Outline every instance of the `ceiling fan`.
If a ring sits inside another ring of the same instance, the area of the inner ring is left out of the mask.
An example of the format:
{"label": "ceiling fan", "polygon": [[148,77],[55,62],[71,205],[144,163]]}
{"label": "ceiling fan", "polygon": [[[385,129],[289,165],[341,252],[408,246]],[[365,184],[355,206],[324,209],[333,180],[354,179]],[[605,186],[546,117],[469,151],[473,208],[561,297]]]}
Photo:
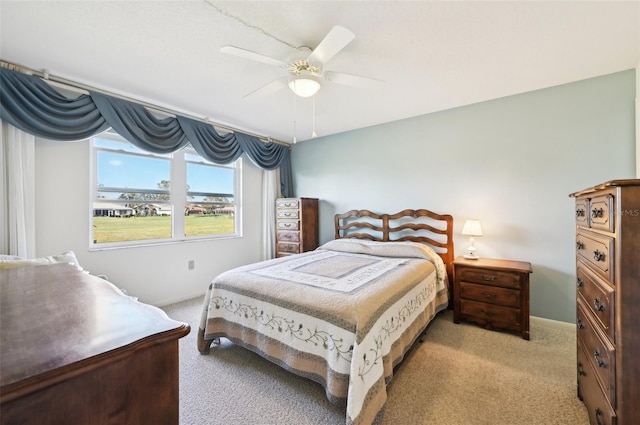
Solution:
{"label": "ceiling fan", "polygon": [[322,80],[340,84],[366,88],[374,87],[384,83],[379,80],[360,76],[323,70],[323,66],[326,64],[355,38],[354,34],[346,28],[339,26],[334,26],[316,48],[301,47],[289,58],[287,62],[273,58],[251,51],[232,46],[225,46],[220,49],[221,52],[285,69],[288,73],[289,77],[282,77],[246,95],[245,97],[265,96],[274,93],[287,86],[297,95],[303,97],[313,96],[321,87],[320,82]]}

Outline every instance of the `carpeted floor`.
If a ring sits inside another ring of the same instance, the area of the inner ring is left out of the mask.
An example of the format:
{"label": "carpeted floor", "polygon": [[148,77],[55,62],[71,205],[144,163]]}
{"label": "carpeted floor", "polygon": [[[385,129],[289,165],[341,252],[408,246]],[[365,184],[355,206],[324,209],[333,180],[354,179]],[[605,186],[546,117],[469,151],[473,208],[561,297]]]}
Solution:
{"label": "carpeted floor", "polygon": [[[587,411],[576,396],[575,333],[571,328],[559,328],[542,321],[532,321],[530,342],[512,334],[488,331],[470,324],[453,324],[451,310],[438,316],[427,331],[427,339],[410,351],[388,387],[388,402],[382,425],[588,425]],[[201,297],[164,307],[169,317],[191,324],[191,333],[180,341],[180,425],[225,425],[230,424],[253,425],[336,425],[345,423],[345,409],[329,403],[320,385],[289,373],[249,351],[223,340],[221,347],[213,347],[209,355],[201,355],[195,346],[202,304]]]}

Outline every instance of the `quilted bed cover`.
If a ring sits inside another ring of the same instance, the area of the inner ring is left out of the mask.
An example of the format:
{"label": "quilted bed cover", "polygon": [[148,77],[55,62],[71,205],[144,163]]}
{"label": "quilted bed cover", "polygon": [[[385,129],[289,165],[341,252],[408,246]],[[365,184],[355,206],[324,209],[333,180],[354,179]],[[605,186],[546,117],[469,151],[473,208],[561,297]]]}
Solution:
{"label": "quilted bed cover", "polygon": [[387,397],[386,385],[392,378],[393,370],[432,318],[448,304],[446,269],[442,260],[431,247],[411,242],[374,242],[351,239],[339,239],[327,243],[314,251],[240,267],[221,274],[213,280],[205,296],[200,326],[206,340],[225,337],[294,373],[306,377],[322,384],[329,399],[337,403],[346,403],[346,424],[373,424],[382,418]]}

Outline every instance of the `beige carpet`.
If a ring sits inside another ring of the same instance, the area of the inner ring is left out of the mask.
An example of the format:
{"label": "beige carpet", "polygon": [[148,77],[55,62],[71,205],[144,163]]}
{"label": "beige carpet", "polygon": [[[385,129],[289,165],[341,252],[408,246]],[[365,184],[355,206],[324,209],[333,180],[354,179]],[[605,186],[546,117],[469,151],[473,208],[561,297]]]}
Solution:
{"label": "beige carpet", "polygon": [[[401,364],[388,388],[388,402],[382,424],[387,425],[543,425],[587,425],[587,411],[576,396],[575,335],[573,329],[559,329],[543,322],[532,322],[530,342],[512,334],[488,331],[470,324],[453,324],[451,311],[446,311],[438,316],[429,328],[425,342],[416,345]],[[180,425],[220,425],[224,424],[259,425],[336,425],[345,423],[345,408],[329,403],[320,385],[289,373],[256,355],[225,340],[220,347],[213,347],[209,355],[200,355],[196,347],[196,336],[203,299],[199,298],[164,307],[170,317],[191,324],[191,333],[180,341]]]}

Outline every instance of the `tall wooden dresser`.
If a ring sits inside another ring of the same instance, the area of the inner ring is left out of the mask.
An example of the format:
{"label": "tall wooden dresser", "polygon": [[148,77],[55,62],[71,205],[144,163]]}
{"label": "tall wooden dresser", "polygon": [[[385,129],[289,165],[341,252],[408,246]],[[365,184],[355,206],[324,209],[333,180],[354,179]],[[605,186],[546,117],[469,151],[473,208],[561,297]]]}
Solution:
{"label": "tall wooden dresser", "polygon": [[611,181],[570,195],[575,198],[576,232],[577,340],[577,375],[578,395],[584,402],[587,408],[591,424],[616,425],[640,425],[640,179]]}
{"label": "tall wooden dresser", "polygon": [[314,198],[280,198],[276,200],[276,257],[280,257],[304,252],[316,249],[319,246],[318,199]]}

